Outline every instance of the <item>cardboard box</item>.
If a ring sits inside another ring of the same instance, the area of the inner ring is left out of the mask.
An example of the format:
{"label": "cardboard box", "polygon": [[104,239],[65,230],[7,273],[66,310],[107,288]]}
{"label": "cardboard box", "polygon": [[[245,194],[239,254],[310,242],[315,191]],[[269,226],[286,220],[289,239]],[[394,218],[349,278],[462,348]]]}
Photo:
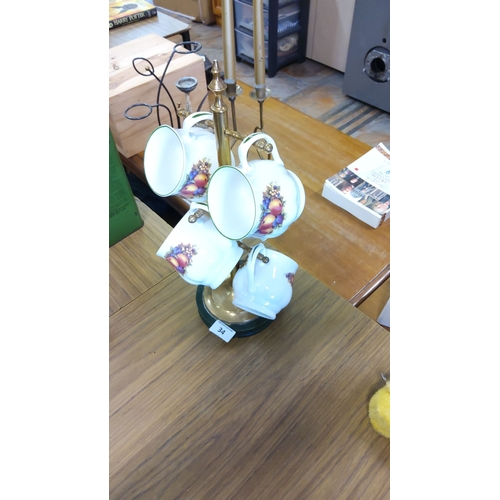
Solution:
{"label": "cardboard box", "polygon": [[[135,67],[147,75],[146,68],[152,65],[156,76],[161,78],[173,50],[175,43],[156,35],[151,34],[109,49],[109,125],[119,152],[127,158],[144,151],[148,137],[159,126],[156,109],[160,109],[160,122],[178,128],[176,109],[178,101],[184,109],[186,102],[186,95],[177,89],[176,83],[181,77],[191,76],[197,78],[198,86],[189,94],[192,110],[196,111],[202,102],[201,110],[209,111],[210,106],[208,97],[205,99],[207,88],[204,59],[199,54],[174,54],[163,82],[172,96],[173,104],[164,89],[161,90],[159,102],[170,110],[172,117],[172,122],[168,110],[156,106],[148,117],[140,120],[130,120],[124,114],[131,105],[147,103],[151,106],[156,105],[159,82],[152,76],[143,76],[137,72],[133,65],[133,59],[138,58],[148,59],[149,63],[140,59],[136,60]],[[133,117],[145,116],[149,111],[148,107],[142,106],[128,110],[128,116]]]}
{"label": "cardboard box", "polygon": [[154,0],[154,4],[158,7],[162,8],[181,14],[185,15],[193,19],[194,21],[201,22],[206,25],[214,24],[215,20],[215,16],[213,12],[212,1],[210,0]]}
{"label": "cardboard box", "polygon": [[109,131],[109,246],[112,246],[137,230],[142,227],[144,223],[139,212],[138,207],[116,147],[111,131]]}

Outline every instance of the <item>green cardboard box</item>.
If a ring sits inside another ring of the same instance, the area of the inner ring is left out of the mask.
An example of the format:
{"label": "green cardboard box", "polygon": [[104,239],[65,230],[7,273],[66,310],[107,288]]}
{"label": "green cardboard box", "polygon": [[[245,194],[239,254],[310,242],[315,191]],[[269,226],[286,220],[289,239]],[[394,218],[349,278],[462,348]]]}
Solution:
{"label": "green cardboard box", "polygon": [[127,177],[112,134],[109,129],[109,248],[143,226],[144,223],[140,215],[137,204],[135,199]]}

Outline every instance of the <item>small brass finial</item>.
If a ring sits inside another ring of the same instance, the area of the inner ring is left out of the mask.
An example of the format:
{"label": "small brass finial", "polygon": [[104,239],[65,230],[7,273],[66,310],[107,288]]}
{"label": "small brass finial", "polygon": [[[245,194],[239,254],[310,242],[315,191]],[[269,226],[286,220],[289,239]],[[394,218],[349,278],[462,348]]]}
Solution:
{"label": "small brass finial", "polygon": [[226,90],[227,86],[220,76],[220,70],[218,61],[214,59],[212,67],[212,73],[213,77],[208,87],[210,90],[216,94],[221,94]]}

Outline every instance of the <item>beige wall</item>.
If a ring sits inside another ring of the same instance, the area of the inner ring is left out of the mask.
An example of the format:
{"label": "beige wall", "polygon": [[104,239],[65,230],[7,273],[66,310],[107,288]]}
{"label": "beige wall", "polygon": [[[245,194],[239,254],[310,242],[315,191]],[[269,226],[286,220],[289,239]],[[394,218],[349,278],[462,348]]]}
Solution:
{"label": "beige wall", "polygon": [[345,72],[350,35],[355,3],[355,0],[310,0],[310,7],[306,56],[311,59],[343,72]]}
{"label": "beige wall", "polygon": [[215,17],[213,11],[211,0],[153,0],[155,5],[172,11],[187,15],[197,21],[207,25],[215,23]]}

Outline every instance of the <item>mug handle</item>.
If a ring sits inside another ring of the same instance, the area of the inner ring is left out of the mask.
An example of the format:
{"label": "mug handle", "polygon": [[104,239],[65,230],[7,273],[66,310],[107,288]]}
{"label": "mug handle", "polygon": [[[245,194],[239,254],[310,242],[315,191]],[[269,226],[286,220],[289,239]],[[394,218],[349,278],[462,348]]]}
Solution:
{"label": "mug handle", "polygon": [[265,256],[264,250],[267,248],[261,243],[254,246],[248,257],[247,265],[248,281],[248,288],[249,292],[254,292],[255,282],[254,284],[255,266],[258,255],[261,251]]}
{"label": "mug handle", "polygon": [[202,209],[208,212],[208,204],[203,202],[192,201],[190,204],[189,210],[196,209]]}
{"label": "mug handle", "polygon": [[243,171],[247,171],[252,170],[248,163],[247,155],[250,148],[253,144],[259,140],[263,139],[269,143],[273,146],[272,156],[275,161],[283,165],[284,163],[279,155],[277,147],[275,142],[272,137],[264,133],[260,132],[256,132],[248,135],[241,143],[238,149],[238,155]]}
{"label": "mug handle", "polygon": [[197,112],[191,114],[184,118],[182,129],[189,132],[192,127],[198,123],[205,120],[213,120],[213,114],[209,112]]}

